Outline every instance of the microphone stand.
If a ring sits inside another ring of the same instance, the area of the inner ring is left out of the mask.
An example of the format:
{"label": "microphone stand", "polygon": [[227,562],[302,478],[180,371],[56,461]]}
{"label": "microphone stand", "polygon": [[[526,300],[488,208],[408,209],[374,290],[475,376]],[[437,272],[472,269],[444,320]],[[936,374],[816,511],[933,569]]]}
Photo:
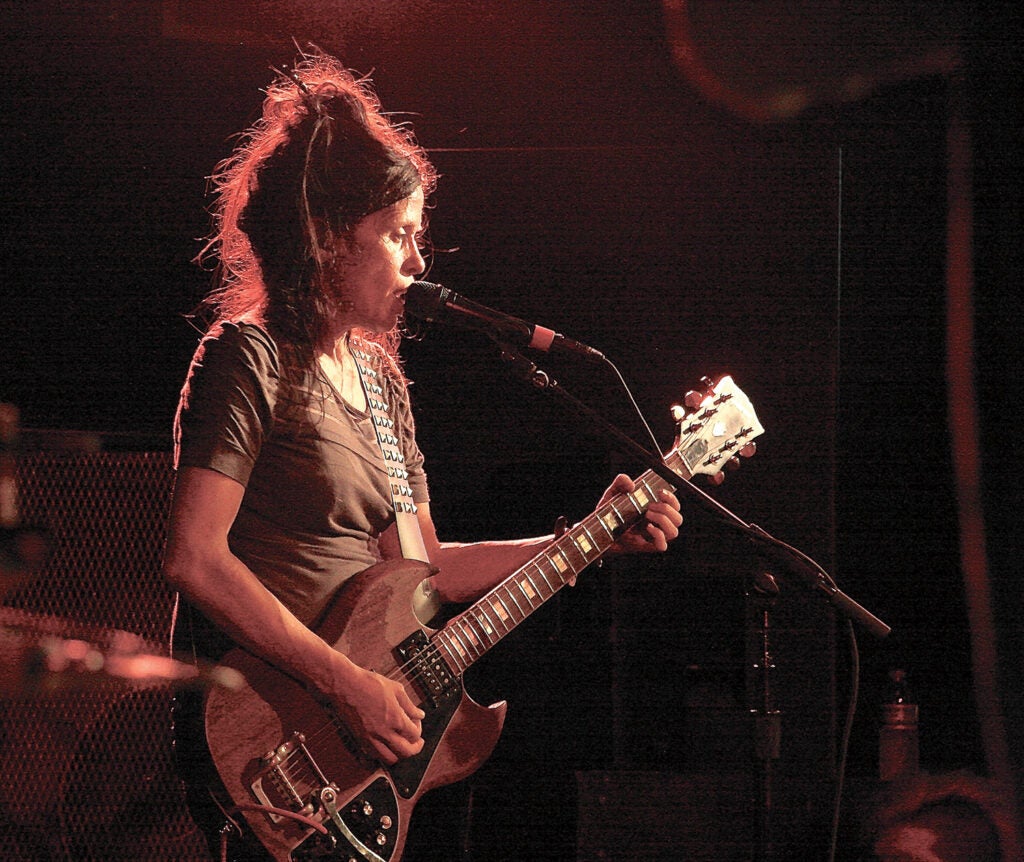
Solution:
{"label": "microphone stand", "polygon": [[771,572],[759,571],[753,576],[751,588],[747,592],[748,607],[746,614],[748,618],[756,612],[757,622],[749,621],[747,653],[752,677],[747,686],[749,711],[753,719],[754,759],[756,768],[754,777],[759,804],[755,829],[755,860],[771,860],[774,855],[772,828],[772,816],[774,808],[774,763],[779,759],[781,750],[781,713],[775,701],[772,676],[776,668],[770,642],[770,612],[779,595],[779,588]]}
{"label": "microphone stand", "polygon": [[890,627],[853,599],[842,592],[827,573],[809,557],[756,525],[745,521],[695,485],[687,478],[677,473],[666,465],[660,453],[653,453],[642,447],[631,437],[562,387],[550,375],[509,345],[499,342],[502,358],[509,363],[512,371],[537,388],[559,395],[575,409],[592,420],[629,453],[635,456],[673,487],[719,518],[722,523],[742,533],[756,546],[758,552],[770,562],[773,569],[783,571],[828,602],[847,618],[857,623],[878,638],[884,638],[892,631]]}
{"label": "microphone stand", "polygon": [[805,554],[773,536],[759,526],[745,521],[684,477],[669,469],[660,453],[650,452],[592,408],[561,387],[555,379],[518,351],[496,339],[503,359],[510,365],[512,373],[539,389],[559,395],[579,413],[593,421],[627,452],[633,455],[670,485],[716,517],[722,523],[740,532],[755,545],[756,552],[768,561],[771,572],[762,571],[755,575],[749,596],[759,614],[759,653],[755,667],[759,666],[760,673],[751,696],[751,712],[755,720],[754,747],[758,769],[755,775],[759,805],[755,834],[756,859],[768,862],[774,853],[771,825],[774,762],[780,756],[781,714],[775,703],[771,677],[775,667],[770,647],[770,613],[779,592],[772,572],[785,573],[834,607],[846,618],[860,625],[877,638],[885,638],[892,628],[843,592],[820,566]]}

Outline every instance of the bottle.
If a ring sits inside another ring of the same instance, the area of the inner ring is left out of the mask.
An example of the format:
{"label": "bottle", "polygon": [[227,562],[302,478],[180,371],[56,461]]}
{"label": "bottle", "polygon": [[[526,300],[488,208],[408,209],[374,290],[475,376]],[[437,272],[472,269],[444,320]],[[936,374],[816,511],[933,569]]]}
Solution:
{"label": "bottle", "polygon": [[919,763],[918,704],[912,702],[907,682],[906,670],[896,669],[888,673],[890,683],[889,692],[882,706],[882,721],[879,732],[879,779],[885,783],[901,777],[917,774]]}

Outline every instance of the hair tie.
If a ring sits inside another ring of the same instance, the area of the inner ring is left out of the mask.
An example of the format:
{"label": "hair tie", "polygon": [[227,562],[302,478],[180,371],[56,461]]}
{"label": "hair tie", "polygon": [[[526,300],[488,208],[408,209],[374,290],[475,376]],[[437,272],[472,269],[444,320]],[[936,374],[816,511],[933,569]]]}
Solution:
{"label": "hair tie", "polygon": [[311,91],[295,70],[285,66],[283,70],[271,65],[269,69],[279,76],[291,80],[297,87],[302,101],[311,112],[322,118],[326,113],[323,99]]}

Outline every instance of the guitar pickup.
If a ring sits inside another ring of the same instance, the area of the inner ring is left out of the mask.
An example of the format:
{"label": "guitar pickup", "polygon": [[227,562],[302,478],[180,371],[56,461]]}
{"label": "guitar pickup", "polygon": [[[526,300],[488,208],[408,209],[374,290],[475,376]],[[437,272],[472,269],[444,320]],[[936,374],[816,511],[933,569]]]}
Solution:
{"label": "guitar pickup", "polygon": [[404,674],[416,687],[425,700],[435,709],[460,691],[457,681],[447,664],[438,651],[429,641],[424,632],[418,630],[394,649]]}

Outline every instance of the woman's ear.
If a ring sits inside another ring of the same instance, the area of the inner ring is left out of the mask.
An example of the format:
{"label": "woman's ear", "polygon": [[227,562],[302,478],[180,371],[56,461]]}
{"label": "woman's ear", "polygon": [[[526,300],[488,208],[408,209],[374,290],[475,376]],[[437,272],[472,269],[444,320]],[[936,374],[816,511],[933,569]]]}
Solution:
{"label": "woman's ear", "polygon": [[313,257],[317,265],[321,267],[327,266],[333,263],[339,251],[339,239],[329,225],[322,219],[312,219],[309,227],[310,241]]}
{"label": "woman's ear", "polygon": [[333,246],[327,246],[319,242],[313,243],[313,257],[318,266],[325,266],[333,262],[335,255]]}

